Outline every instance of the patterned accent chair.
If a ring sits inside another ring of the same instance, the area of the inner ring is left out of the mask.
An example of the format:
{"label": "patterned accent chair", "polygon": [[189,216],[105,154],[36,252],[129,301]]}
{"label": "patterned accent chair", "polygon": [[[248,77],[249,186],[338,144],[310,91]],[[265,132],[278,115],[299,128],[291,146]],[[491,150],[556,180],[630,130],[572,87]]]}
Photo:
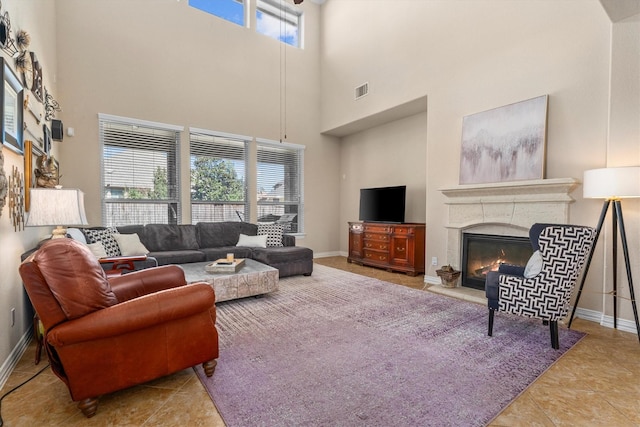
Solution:
{"label": "patterned accent chair", "polygon": [[45,347],[52,371],[67,385],[71,396],[86,417],[96,414],[99,396],[146,382],[201,363],[207,376],[213,375],[219,353],[214,291],[210,285],[203,283],[186,284],[183,270],[176,266],[164,266],[137,271],[108,279],[96,258],[85,245],[68,238],[50,239],[21,263],[19,271],[30,299],[42,323]]}
{"label": "patterned accent chair", "polygon": [[510,265],[501,265],[499,271],[488,273],[486,283],[486,295],[488,300],[489,316],[488,335],[492,337],[495,311],[499,311],[534,318],[542,319],[544,324],[550,324],[551,344],[554,349],[559,349],[558,321],[567,315],[573,290],[582,268],[594,244],[596,229],[584,226],[548,224],[535,224],[530,229],[529,236],[534,252],[526,267],[521,267]]}

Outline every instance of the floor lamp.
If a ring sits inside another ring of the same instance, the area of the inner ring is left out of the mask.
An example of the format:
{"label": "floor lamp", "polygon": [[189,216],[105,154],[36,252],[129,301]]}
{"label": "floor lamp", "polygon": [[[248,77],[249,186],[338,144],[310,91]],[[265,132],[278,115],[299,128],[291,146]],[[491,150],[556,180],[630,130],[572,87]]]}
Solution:
{"label": "floor lamp", "polygon": [[583,187],[583,197],[604,199],[604,202],[596,231],[595,241],[585,265],[585,269],[568,325],[570,327],[581,295],[597,241],[610,205],[612,209],[612,252],[613,296],[613,314],[614,328],[617,328],[617,269],[618,247],[618,231],[620,235],[630,295],[638,337],[640,341],[640,325],[634,292],[627,240],[622,213],[621,198],[640,198],[640,166],[628,167],[607,168],[588,170],[584,172]]}

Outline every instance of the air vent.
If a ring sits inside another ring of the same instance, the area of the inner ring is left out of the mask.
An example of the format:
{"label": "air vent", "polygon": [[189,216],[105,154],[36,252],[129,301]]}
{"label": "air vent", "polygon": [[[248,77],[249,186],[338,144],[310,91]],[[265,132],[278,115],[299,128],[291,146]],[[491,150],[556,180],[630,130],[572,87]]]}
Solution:
{"label": "air vent", "polygon": [[368,82],[367,82],[355,88],[355,100],[357,100],[365,96],[369,93],[369,87]]}

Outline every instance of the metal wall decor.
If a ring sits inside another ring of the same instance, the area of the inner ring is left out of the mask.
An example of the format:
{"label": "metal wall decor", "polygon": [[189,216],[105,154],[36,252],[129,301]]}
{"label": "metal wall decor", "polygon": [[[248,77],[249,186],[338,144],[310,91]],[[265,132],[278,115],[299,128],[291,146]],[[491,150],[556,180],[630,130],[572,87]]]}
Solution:
{"label": "metal wall decor", "polygon": [[44,90],[45,96],[44,104],[45,106],[45,121],[49,121],[55,117],[55,113],[62,111],[59,104],[47,90],[45,86]]}
{"label": "metal wall decor", "polygon": [[21,173],[17,167],[13,165],[13,171],[10,179],[9,194],[9,200],[10,218],[14,227],[14,231],[20,231],[24,229],[24,197],[23,178]]}
{"label": "metal wall decor", "polygon": [[[18,55],[19,51],[11,34],[11,29],[10,18],[7,10],[3,15],[0,16],[0,49],[4,50],[10,57],[14,58]],[[2,8],[1,1],[0,3],[0,11]]]}

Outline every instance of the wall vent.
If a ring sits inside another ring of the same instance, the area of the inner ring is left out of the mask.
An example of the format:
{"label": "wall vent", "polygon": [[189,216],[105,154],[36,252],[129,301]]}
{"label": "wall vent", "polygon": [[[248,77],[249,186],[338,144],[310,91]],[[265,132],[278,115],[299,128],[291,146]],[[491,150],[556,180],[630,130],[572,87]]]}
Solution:
{"label": "wall vent", "polygon": [[369,93],[369,86],[368,82],[367,82],[355,88],[355,100],[357,100],[365,96]]}

